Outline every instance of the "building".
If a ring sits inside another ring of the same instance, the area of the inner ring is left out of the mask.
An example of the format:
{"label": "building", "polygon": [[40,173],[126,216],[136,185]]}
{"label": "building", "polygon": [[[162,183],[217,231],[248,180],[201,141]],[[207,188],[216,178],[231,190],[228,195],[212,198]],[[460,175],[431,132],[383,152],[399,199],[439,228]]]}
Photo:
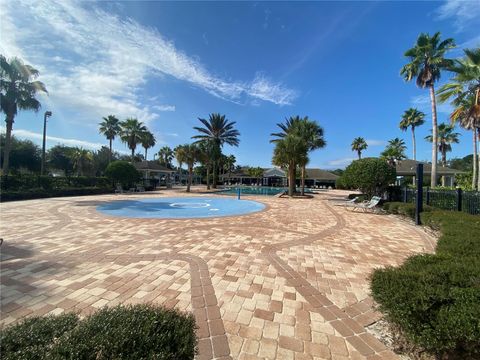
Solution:
{"label": "building", "polygon": [[[248,174],[247,169],[242,169],[241,171],[230,174],[226,174],[220,175],[220,181],[228,185],[234,185],[238,184],[243,185],[256,185],[276,187],[286,187],[288,184],[288,174],[282,169],[277,167],[264,169],[262,177],[258,178],[253,177]],[[307,187],[321,186],[326,187],[335,187],[335,183],[338,176],[330,172],[321,169],[313,168],[306,168],[306,178],[305,183]],[[301,180],[299,176],[297,178],[297,185],[300,185]]]}
{"label": "building", "polygon": [[[421,162],[408,159],[404,160],[398,161],[397,160],[396,167],[397,178],[401,179],[406,176],[416,176],[416,167],[419,163],[423,164],[423,172],[424,178],[431,176],[431,169],[432,167],[430,163]],[[437,164],[437,176],[445,178],[445,186],[453,187],[455,183],[455,178],[456,174],[464,173],[462,171],[441,166]]]}

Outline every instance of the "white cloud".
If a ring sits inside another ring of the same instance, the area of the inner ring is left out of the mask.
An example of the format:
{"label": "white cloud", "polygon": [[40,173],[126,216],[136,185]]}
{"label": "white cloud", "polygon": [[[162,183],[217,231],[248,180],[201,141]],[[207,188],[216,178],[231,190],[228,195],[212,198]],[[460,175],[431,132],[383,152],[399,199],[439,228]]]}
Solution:
{"label": "white cloud", "polygon": [[[428,116],[432,115],[431,114],[431,103],[430,96],[427,94],[423,95],[419,95],[411,98],[410,102],[412,106],[423,112]],[[450,114],[452,111],[452,106],[447,103],[439,103],[437,100],[437,113]]]}
{"label": "white cloud", "polygon": [[369,147],[370,146],[383,146],[387,144],[387,141],[383,140],[367,139],[365,140]]}
{"label": "white cloud", "polygon": [[345,166],[349,165],[352,161],[356,160],[358,158],[350,157],[345,157],[347,158],[342,158],[328,161],[327,164],[330,166]]}
{"label": "white cloud", "polygon": [[65,107],[75,113],[75,117],[89,122],[96,121],[106,114],[114,114],[122,118],[135,116],[141,121],[148,122],[159,117],[157,111],[175,111],[174,105],[147,105],[138,93],[152,76],[159,78],[170,77],[190,83],[218,97],[231,101],[248,103],[246,98],[254,98],[280,105],[291,104],[296,96],[295,92],[281,84],[271,82],[264,76],[257,75],[252,82],[226,80],[212,74],[196,59],[188,56],[154,29],[145,27],[131,19],[125,19],[99,9],[97,5],[89,2],[77,2],[65,0],[36,0],[2,1],[2,20],[0,28],[2,34],[1,51],[8,56],[19,56],[40,70],[41,78],[49,91],[49,98],[44,100],[53,111],[60,113],[56,107]]}
{"label": "white cloud", "polygon": [[158,111],[167,112],[174,112],[176,109],[174,105],[153,105],[152,108]]}
{"label": "white cloud", "polygon": [[[76,146],[85,148],[90,149],[99,149],[107,144],[103,143],[97,143],[91,142],[75,139],[50,136],[47,135],[47,141],[51,143],[68,145],[71,146]],[[22,129],[13,129],[12,134],[17,137],[40,141],[40,143],[43,139],[43,134],[34,132],[28,130]],[[4,128],[0,130],[2,133],[6,132]]]}
{"label": "white cloud", "polygon": [[453,18],[458,31],[461,31],[468,25],[472,22],[477,21],[480,17],[480,2],[477,0],[472,1],[458,0],[447,0],[443,5],[438,8],[436,12],[439,19],[443,20]]}

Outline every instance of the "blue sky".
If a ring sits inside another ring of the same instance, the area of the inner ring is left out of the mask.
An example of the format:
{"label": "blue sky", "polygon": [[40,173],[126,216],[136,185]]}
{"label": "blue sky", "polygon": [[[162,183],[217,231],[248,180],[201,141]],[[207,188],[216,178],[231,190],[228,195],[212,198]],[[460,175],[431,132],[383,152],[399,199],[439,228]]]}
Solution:
{"label": "blue sky", "polygon": [[[450,56],[460,56],[462,47],[480,46],[480,1],[412,2],[146,2],[82,2],[38,1],[2,1],[0,29],[0,52],[7,56],[18,56],[41,71],[40,79],[46,84],[50,96],[41,96],[42,109],[39,113],[19,112],[14,125],[14,135],[41,143],[44,110],[54,111],[48,125],[48,147],[60,143],[94,149],[108,143],[98,132],[98,124],[103,116],[114,114],[120,118],[135,117],[146,123],[159,141],[149,157],[163,145],[175,146],[190,141],[199,117],[207,118],[209,113],[220,112],[236,123],[241,135],[239,148],[225,148],[225,153],[235,155],[239,164],[270,167],[273,146],[269,143],[270,133],[276,131],[276,124],[293,115],[309,116],[324,127],[328,147],[312,154],[309,166],[327,168],[345,167],[356,155],[349,149],[353,138],[361,135],[370,144],[365,156],[378,156],[388,140],[398,136],[404,138],[411,156],[411,135],[398,130],[401,113],[413,105],[427,113],[427,123],[417,130],[417,159],[431,159],[431,146],[422,139],[429,133],[430,107],[428,92],[402,80],[398,72],[406,60],[402,53],[413,45],[419,33],[440,31],[443,37],[453,37],[459,46]],[[463,139],[449,156],[464,156],[472,152],[471,135],[459,129]],[[440,105],[439,122],[448,121],[449,105]],[[116,151],[127,152],[127,147],[118,140],[113,144]]]}

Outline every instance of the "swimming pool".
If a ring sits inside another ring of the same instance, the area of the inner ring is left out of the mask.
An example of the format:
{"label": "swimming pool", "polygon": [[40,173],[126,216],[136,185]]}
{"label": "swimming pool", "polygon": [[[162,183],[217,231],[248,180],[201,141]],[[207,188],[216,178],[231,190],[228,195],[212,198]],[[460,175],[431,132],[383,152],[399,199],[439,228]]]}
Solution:
{"label": "swimming pool", "polygon": [[[241,194],[248,195],[262,195],[273,196],[288,190],[287,188],[275,187],[261,187],[263,186],[255,187],[246,186],[244,187],[240,187],[241,191]],[[232,195],[237,195],[239,187],[233,187],[217,192],[217,194]],[[311,192],[310,189],[305,188],[305,192]],[[297,191],[301,191],[298,188]]]}
{"label": "swimming pool", "polygon": [[229,198],[197,197],[171,197],[167,198],[153,198],[112,201],[108,203],[97,206],[97,211],[109,215],[118,217],[141,218],[155,218],[170,219],[203,218],[219,217],[246,214],[257,212],[264,209],[265,205],[259,202],[248,200],[240,200]]}

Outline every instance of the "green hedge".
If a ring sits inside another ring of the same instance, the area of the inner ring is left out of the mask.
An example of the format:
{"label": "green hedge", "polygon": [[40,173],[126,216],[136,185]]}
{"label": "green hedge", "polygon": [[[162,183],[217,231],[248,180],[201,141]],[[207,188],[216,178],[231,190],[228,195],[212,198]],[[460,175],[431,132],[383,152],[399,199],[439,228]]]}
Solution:
{"label": "green hedge", "polygon": [[[374,299],[380,304],[381,311],[386,314],[390,321],[399,326],[407,339],[440,358],[480,359],[480,217],[458,212],[433,210],[422,213],[421,219],[424,224],[440,230],[442,234],[437,244],[436,254],[413,255],[402,266],[376,270],[372,277],[372,291]],[[389,203],[384,206],[390,211],[410,215],[412,211],[412,204]]]}
{"label": "green hedge", "polygon": [[0,181],[0,187],[2,191],[12,191],[27,190],[35,188],[40,188],[46,190],[57,189],[64,189],[86,187],[91,187],[104,188],[112,186],[112,181],[105,177],[87,177],[83,176],[75,177],[61,177],[43,176],[28,174],[20,174],[16,175],[1,176]]}
{"label": "green hedge", "polygon": [[90,359],[94,360],[117,359],[193,359],[196,351],[195,321],[192,315],[182,313],[176,310],[167,309],[150,305],[137,305],[133,306],[118,306],[111,308],[104,308],[81,321],[76,314],[65,314],[58,316],[53,316],[29,318],[18,324],[0,331],[0,346],[2,359],[9,360],[18,359],[33,360],[40,359]]}
{"label": "green hedge", "polygon": [[26,190],[6,191],[1,191],[0,196],[0,202],[35,199],[55,197],[76,196],[88,195],[105,194],[112,193],[113,189],[110,187],[106,188],[86,187],[80,188],[54,189],[46,190],[42,188],[34,188]]}

